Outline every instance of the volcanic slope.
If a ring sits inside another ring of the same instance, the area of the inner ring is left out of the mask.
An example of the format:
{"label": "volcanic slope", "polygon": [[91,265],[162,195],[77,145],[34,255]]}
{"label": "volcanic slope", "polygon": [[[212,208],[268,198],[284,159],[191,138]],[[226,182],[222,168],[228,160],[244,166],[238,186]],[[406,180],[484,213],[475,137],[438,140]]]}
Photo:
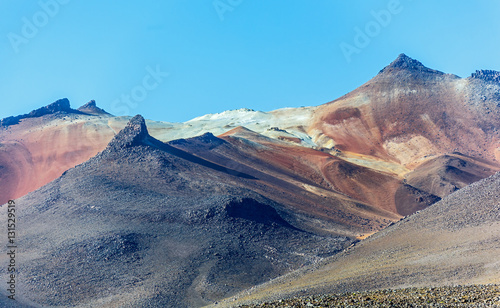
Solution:
{"label": "volcanic slope", "polygon": [[[302,194],[316,196],[297,187],[273,189],[278,180],[249,167],[225,166],[212,162],[173,146],[181,143],[216,148],[232,147],[229,143],[210,134],[166,144],[149,136],[143,117],[135,116],[127,125],[108,145],[105,150],[86,162],[66,171],[61,177],[24,197],[16,200],[19,235],[18,245],[23,251],[17,257],[19,276],[17,291],[31,301],[45,306],[142,307],[195,307],[210,303],[308,264],[312,264],[341,250],[351,244],[352,240],[342,235],[325,235],[327,231],[315,233],[302,229],[300,215],[295,214],[295,199]],[[344,200],[341,206],[353,208],[360,215],[381,215],[382,212],[351,200]],[[371,221],[352,216],[352,232],[362,232],[366,226],[355,221]],[[337,209],[337,198],[326,198],[322,206],[329,204],[333,214]],[[288,194],[289,202],[282,198],[277,202],[272,199],[271,190],[278,196],[282,191]],[[313,219],[320,225],[336,224],[313,214],[309,219]],[[7,255],[2,255],[0,262],[7,264]],[[5,219],[6,211],[1,211],[0,219]],[[6,269],[0,269],[4,278]],[[295,189],[295,194],[286,192]]]}
{"label": "volcanic slope", "polygon": [[238,295],[238,301],[228,300],[216,307],[232,306],[250,301],[261,301],[306,294],[340,293],[389,288],[500,283],[500,263],[498,257],[500,253],[500,172],[451,194],[439,202],[381,231],[339,254],[310,267],[304,268]]}

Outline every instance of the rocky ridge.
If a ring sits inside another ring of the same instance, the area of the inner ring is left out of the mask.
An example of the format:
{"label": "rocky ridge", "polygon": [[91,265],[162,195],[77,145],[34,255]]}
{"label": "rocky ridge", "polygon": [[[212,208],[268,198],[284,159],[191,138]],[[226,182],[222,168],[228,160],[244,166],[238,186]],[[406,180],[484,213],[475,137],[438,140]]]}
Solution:
{"label": "rocky ridge", "polygon": [[476,72],[471,74],[471,78],[475,78],[480,79],[485,81],[494,82],[500,82],[500,73],[499,71],[489,70],[476,70]]}
{"label": "rocky ridge", "polygon": [[28,118],[35,118],[50,114],[53,114],[58,112],[67,113],[80,113],[80,112],[71,108],[68,98],[64,98],[56,101],[48,105],[32,111],[27,114],[15,116],[11,116],[0,120],[0,126],[4,126],[4,127],[12,125],[18,124],[20,120]]}
{"label": "rocky ridge", "polygon": [[38,118],[46,115],[57,114],[68,114],[87,115],[112,116],[103,109],[97,107],[95,100],[91,100],[91,101],[82,106],[77,109],[72,109],[69,100],[66,98],[62,98],[48,105],[34,110],[26,114],[15,116],[11,116],[0,120],[0,127],[7,127],[13,125],[19,124],[20,120],[31,118]]}
{"label": "rocky ridge", "polygon": [[419,61],[410,57],[403,53],[402,53],[391,63],[380,71],[379,74],[384,74],[394,73],[398,71],[410,71],[422,73],[430,73],[440,75],[444,75],[444,73],[436,70],[431,69],[425,66]]}
{"label": "rocky ridge", "polygon": [[143,141],[149,136],[148,130],[146,126],[145,119],[140,115],[136,115],[130,120],[123,130],[122,130],[116,135],[113,138],[108,145],[106,149],[108,151],[114,149],[127,148],[132,147],[138,145]]}
{"label": "rocky ridge", "polygon": [[104,109],[97,107],[95,100],[92,100],[77,109],[79,111],[88,114],[106,116],[113,116],[104,110]]}

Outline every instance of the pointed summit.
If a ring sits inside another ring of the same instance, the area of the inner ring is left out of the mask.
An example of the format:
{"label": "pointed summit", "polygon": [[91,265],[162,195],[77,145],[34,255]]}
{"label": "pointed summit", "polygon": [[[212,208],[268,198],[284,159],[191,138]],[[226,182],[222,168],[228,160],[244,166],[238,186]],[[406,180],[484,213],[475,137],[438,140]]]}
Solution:
{"label": "pointed summit", "polygon": [[62,98],[44,107],[32,111],[26,116],[29,117],[39,117],[48,114],[52,114],[58,112],[64,112],[71,113],[76,111],[72,109],[71,109],[69,100],[66,98]]}
{"label": "pointed summit", "polygon": [[392,62],[379,72],[383,74],[391,73],[395,73],[403,71],[408,72],[422,72],[438,74],[444,74],[442,72],[430,69],[426,67],[420,62],[410,57],[403,53],[402,53]]}
{"label": "pointed summit", "polygon": [[95,115],[111,115],[103,109],[97,107],[95,100],[92,100],[90,101],[84,105],[78,108],[77,110],[84,113]]}
{"label": "pointed summit", "polygon": [[136,115],[131,119],[125,127],[112,139],[108,145],[107,149],[129,148],[140,144],[149,137],[149,134],[145,122],[144,118],[140,115]]}
{"label": "pointed summit", "polygon": [[414,69],[418,69],[425,68],[425,66],[420,62],[407,56],[406,54],[402,53],[387,67],[395,68]]}

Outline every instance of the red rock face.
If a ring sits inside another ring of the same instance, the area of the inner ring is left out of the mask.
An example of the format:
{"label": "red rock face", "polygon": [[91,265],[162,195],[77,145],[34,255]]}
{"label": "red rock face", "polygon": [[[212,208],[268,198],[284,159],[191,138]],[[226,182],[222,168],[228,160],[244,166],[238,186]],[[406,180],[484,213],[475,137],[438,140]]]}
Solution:
{"label": "red rock face", "polygon": [[19,124],[10,126],[3,130],[1,134],[0,162],[1,170],[0,177],[2,184],[0,188],[0,203],[4,204],[10,199],[15,199],[35,190],[57,178],[65,171],[77,165],[86,161],[104,149],[115,133],[113,127],[107,125],[107,121],[95,119],[82,120],[83,118],[74,116],[73,120],[56,119],[45,116],[46,117],[25,119]]}

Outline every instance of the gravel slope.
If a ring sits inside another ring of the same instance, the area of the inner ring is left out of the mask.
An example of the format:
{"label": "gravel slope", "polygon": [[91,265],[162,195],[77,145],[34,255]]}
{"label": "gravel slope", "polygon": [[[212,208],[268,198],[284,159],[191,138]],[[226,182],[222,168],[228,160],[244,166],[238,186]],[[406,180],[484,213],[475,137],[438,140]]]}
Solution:
{"label": "gravel slope", "polygon": [[304,307],[415,307],[485,307],[500,307],[500,286],[496,285],[475,285],[471,286],[434,287],[420,288],[412,288],[392,290],[383,290],[368,292],[348,293],[333,295],[322,295],[303,297],[299,297],[254,305],[244,305],[239,307],[246,308]]}

